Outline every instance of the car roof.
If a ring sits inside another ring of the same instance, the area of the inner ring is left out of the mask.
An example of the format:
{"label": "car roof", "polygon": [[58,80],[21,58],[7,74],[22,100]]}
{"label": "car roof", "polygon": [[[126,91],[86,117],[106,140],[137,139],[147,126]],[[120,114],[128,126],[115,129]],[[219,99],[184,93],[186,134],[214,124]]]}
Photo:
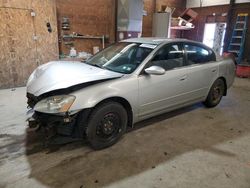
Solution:
{"label": "car roof", "polygon": [[186,42],[196,44],[205,48],[211,50],[216,54],[213,49],[212,49],[204,44],[200,42],[195,41],[181,38],[166,38],[150,37],[143,37],[141,38],[132,38],[120,41],[121,42],[122,42],[139,43],[152,45],[156,45],[156,46],[160,45],[164,43],[165,44],[173,42]]}
{"label": "car roof", "polygon": [[189,40],[185,39],[174,38],[176,39],[169,38],[165,38],[151,37],[150,37],[144,37],[140,38],[132,38],[120,41],[123,42],[140,43],[151,44],[155,45],[159,45],[163,43],[176,42],[185,42],[189,41],[192,42],[196,42],[194,41]]}

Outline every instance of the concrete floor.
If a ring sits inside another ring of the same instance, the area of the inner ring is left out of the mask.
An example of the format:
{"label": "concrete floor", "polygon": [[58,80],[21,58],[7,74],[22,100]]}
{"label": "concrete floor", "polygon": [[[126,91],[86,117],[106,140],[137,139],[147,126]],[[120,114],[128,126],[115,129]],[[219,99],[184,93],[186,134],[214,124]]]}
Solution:
{"label": "concrete floor", "polygon": [[125,187],[140,187],[147,188],[159,187],[204,188],[208,187],[233,188],[250,188],[250,80],[237,78],[233,87],[229,90],[228,94],[216,108],[208,109],[201,104],[195,105],[145,121],[137,125],[136,129],[125,135],[121,141],[112,147],[101,151],[92,151],[83,141],[62,146],[45,148],[39,138],[32,132],[27,132],[25,120],[26,103],[25,94],[25,88],[18,88],[14,91],[8,90],[0,90],[0,187],[76,187],[80,188],[99,187]]}

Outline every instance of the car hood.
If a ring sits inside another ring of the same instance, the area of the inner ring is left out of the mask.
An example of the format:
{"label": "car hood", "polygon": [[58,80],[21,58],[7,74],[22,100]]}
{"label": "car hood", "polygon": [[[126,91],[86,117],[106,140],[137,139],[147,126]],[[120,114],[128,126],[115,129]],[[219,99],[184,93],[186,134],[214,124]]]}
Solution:
{"label": "car hood", "polygon": [[82,84],[95,81],[116,78],[123,76],[123,74],[118,73],[89,65],[88,64],[75,61],[54,61],[40,66],[32,73],[28,80],[27,85],[27,92],[36,96],[52,91],[60,89],[64,89],[75,85]]}

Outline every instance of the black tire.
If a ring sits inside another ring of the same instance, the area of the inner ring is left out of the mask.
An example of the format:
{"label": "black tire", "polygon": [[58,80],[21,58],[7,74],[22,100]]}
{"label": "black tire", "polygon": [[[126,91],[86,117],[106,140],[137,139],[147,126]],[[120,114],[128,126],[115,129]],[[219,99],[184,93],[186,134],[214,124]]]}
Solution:
{"label": "black tire", "polygon": [[109,101],[111,102],[102,103],[101,105],[96,107],[91,114],[89,119],[86,131],[86,136],[88,141],[93,149],[97,150],[105,148],[111,146],[117,142],[122,136],[126,131],[128,118],[127,116],[127,112],[122,105],[116,102]]}
{"label": "black tire", "polygon": [[214,107],[220,103],[221,99],[225,92],[226,87],[225,86],[224,81],[221,79],[217,79],[213,84],[205,101],[204,100],[204,105],[209,108],[210,108]]}

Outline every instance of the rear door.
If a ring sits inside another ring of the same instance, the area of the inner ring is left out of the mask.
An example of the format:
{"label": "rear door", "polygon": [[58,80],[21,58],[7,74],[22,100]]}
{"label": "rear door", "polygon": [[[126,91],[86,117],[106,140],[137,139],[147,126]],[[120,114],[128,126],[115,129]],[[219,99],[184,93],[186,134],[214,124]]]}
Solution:
{"label": "rear door", "polygon": [[188,97],[192,100],[195,100],[199,98],[205,98],[207,95],[211,85],[214,80],[218,77],[219,67],[216,61],[216,58],[214,52],[210,49],[202,45],[194,43],[184,43],[184,48],[186,56],[186,64],[188,77],[189,81],[187,83],[190,90]]}
{"label": "rear door", "polygon": [[215,60],[215,55],[213,51],[201,45],[194,43],[171,43],[173,44],[168,44],[160,49],[153,58],[146,66],[145,68],[155,65],[164,68],[166,71],[164,75],[148,75],[144,73],[139,76],[139,118],[142,119],[167,111],[200,101],[204,100],[212,83],[218,77],[218,65]]}

